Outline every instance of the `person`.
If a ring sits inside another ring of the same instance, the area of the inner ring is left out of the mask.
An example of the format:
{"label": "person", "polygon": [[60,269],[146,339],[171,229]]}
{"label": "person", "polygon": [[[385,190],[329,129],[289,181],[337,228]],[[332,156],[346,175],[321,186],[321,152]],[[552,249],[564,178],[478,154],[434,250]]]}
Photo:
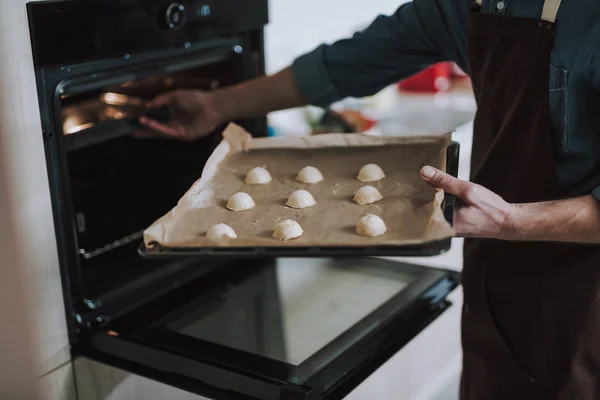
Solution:
{"label": "person", "polygon": [[465,237],[463,278],[464,300],[462,324],[463,368],[460,391],[462,400],[600,400],[600,112],[600,2],[595,0],[482,0],[415,0],[399,7],[393,15],[377,17],[368,28],[347,39],[321,46],[295,60],[291,66],[275,74],[209,93],[190,91],[170,93],[154,99],[151,105],[171,105],[180,116],[167,125],[146,119],[140,121],[149,128],[183,140],[194,140],[226,121],[262,115],[267,112],[309,104],[325,106],[346,96],[368,96],[439,61],[454,61],[470,75],[478,108],[474,123],[471,181],[461,181],[429,166],[422,168],[421,177],[433,186],[458,196],[455,227],[458,236]]}

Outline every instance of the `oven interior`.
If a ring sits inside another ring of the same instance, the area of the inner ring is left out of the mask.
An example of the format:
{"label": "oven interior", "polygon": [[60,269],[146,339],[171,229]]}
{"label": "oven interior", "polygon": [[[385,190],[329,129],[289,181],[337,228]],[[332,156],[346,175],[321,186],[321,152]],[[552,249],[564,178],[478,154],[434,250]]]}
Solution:
{"label": "oven interior", "polygon": [[67,96],[61,96],[60,102],[63,130],[63,140],[67,147],[66,159],[82,274],[82,282],[87,297],[97,298],[140,277],[149,271],[153,263],[138,256],[137,250],[143,230],[175,204],[201,174],[204,163],[213,150],[219,138],[218,132],[194,142],[183,142],[162,137],[155,138],[142,136],[144,132],[134,119],[139,112],[135,107],[107,102],[106,99],[134,99],[149,100],[166,91],[184,89],[212,90],[242,80],[238,57],[231,57],[217,63],[164,74],[147,76]]}

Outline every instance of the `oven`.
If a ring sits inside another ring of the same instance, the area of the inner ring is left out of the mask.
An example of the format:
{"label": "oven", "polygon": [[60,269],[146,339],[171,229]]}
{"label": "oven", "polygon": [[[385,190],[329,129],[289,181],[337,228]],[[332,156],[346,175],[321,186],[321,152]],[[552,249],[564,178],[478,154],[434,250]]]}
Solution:
{"label": "oven", "polygon": [[[171,3],[158,0],[60,0],[27,4],[45,150],[72,356],[87,358],[213,399],[338,399],[348,393],[451,306],[446,297],[460,282],[455,272],[372,258],[236,258],[214,257],[148,260],[137,255],[143,230],[171,208],[200,175],[205,162],[220,140],[221,125],[211,135],[191,143],[139,135],[138,116],[148,112],[143,104],[160,93],[178,89],[214,90],[264,75],[264,28],[268,21],[267,0],[193,0]],[[234,121],[256,136],[267,136],[266,118]],[[158,110],[157,119],[165,116],[169,110]]]}

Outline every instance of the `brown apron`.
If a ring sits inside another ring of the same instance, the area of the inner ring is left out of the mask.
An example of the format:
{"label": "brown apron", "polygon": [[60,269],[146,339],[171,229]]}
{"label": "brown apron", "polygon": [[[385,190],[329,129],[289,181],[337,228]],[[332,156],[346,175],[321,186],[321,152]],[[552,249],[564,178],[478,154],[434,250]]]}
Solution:
{"label": "brown apron", "polygon": [[[461,386],[461,400],[600,400],[600,246],[533,242],[510,242],[486,239],[467,239],[465,243],[463,333],[463,375]],[[547,0],[541,20],[523,19],[481,14],[476,11],[470,13],[468,26],[470,71],[478,107],[474,128],[472,180],[496,192],[509,202],[522,203],[542,201],[565,197],[557,180],[553,152],[554,146],[549,124],[548,93],[550,55],[553,43],[554,23],[560,0]]]}

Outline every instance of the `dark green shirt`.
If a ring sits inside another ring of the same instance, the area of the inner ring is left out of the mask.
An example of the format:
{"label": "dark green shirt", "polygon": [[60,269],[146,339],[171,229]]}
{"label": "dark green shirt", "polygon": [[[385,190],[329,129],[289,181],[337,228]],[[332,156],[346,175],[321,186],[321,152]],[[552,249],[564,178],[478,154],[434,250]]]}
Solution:
{"label": "dark green shirt", "polygon": [[[350,38],[328,45],[322,45],[294,61],[293,68],[300,90],[310,104],[324,107],[348,96],[361,97],[375,94],[386,86],[409,76],[437,62],[454,61],[468,73],[466,28],[468,11],[472,0],[415,0],[400,7],[393,15],[377,17],[369,27]],[[549,107],[559,181],[571,196],[593,193],[600,200],[600,0],[563,0],[557,18],[555,45],[551,57],[549,89]],[[515,17],[540,19],[544,0],[483,0],[483,12]]]}

